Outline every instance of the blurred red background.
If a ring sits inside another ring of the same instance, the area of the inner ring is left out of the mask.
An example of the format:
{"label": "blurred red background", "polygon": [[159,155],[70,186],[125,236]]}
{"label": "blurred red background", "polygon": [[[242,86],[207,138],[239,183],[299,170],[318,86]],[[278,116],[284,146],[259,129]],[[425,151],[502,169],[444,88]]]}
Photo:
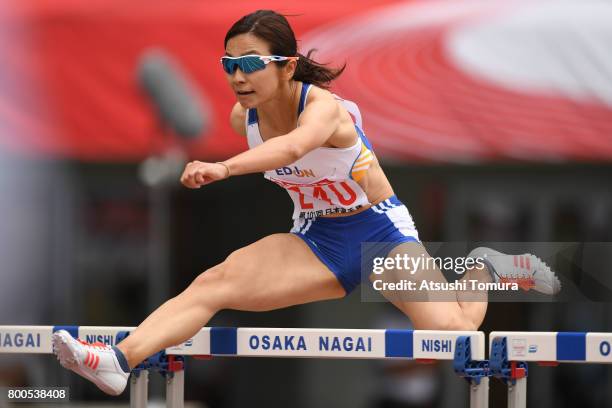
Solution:
{"label": "blurred red background", "polygon": [[[598,97],[574,98],[556,90],[508,86],[459,61],[451,46],[456,31],[503,15],[524,12],[520,6],[507,3],[460,2],[330,1],[257,1],[256,8],[269,8],[295,16],[288,18],[304,48],[319,47],[315,58],[337,65],[348,62],[346,73],[335,83],[333,91],[358,103],[363,112],[365,129],[381,158],[401,162],[486,162],[494,160],[565,161],[609,161],[612,157],[612,109]],[[0,14],[0,143],[10,150],[24,154],[102,162],[131,162],[143,159],[159,148],[164,139],[148,102],[136,82],[136,69],[140,55],[151,47],[162,47],[176,58],[210,102],[212,122],[206,137],[185,144],[190,157],[205,160],[223,159],[247,148],[245,141],[230,130],[227,117],[235,100],[219,66],[225,32],[240,16],[255,10],[252,2],[205,1],[187,0],[167,2],[99,0],[85,2],[68,0],[40,1],[31,0],[4,5]],[[566,55],[548,53],[555,70],[570,70],[585,57],[575,54],[575,61],[561,61]],[[532,63],[526,55],[523,64],[528,71]],[[578,37],[581,33],[568,29],[566,35]]]}

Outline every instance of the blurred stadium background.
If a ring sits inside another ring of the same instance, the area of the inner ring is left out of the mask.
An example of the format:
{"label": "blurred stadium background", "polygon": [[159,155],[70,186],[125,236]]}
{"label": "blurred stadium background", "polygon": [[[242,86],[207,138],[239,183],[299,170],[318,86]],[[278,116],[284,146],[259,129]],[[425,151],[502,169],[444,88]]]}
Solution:
{"label": "blurred stadium background", "polygon": [[[221,261],[233,250],[267,234],[290,229],[290,201],[282,190],[257,175],[238,177],[193,192],[180,187],[177,174],[186,160],[220,161],[247,148],[245,140],[230,130],[228,116],[234,100],[219,64],[225,32],[238,17],[263,7],[287,14],[300,42],[301,53],[317,47],[315,59],[348,68],[331,90],[361,106],[366,131],[396,191],[411,210],[423,241],[612,242],[612,3],[605,1],[321,1],[235,1],[3,0],[0,7],[0,324],[39,324],[136,325],[161,301],[180,292],[199,272]],[[210,407],[460,407],[467,391],[448,366],[384,365],[361,361],[224,359],[187,364],[186,399]],[[164,50],[178,62],[201,96],[208,124],[200,136],[186,141],[162,125],[136,78],[140,57],[151,48]],[[361,303],[358,290],[347,299],[259,314],[222,312],[211,325],[290,327],[409,327],[409,322],[386,303]],[[612,331],[612,309],[609,303],[588,301],[567,303],[491,304],[483,330]],[[608,367],[531,368],[528,405],[544,408],[612,406],[612,372]],[[114,401],[47,358],[0,358],[0,383],[15,385],[71,385],[71,398],[89,404]],[[491,407],[505,406],[503,386],[494,384]],[[611,250],[590,255],[611,261]],[[575,272],[574,284],[588,284]],[[611,288],[611,276],[599,283]]]}

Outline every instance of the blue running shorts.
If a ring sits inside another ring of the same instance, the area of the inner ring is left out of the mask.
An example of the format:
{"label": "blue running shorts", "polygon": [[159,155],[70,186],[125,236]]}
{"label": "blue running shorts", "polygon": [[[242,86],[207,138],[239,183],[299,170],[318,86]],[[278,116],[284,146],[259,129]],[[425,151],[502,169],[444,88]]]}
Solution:
{"label": "blue running shorts", "polygon": [[353,291],[362,281],[361,266],[361,242],[382,243],[389,243],[388,250],[404,242],[419,242],[418,234],[411,216],[406,207],[395,195],[388,199],[357,214],[339,217],[304,219],[297,219],[291,232],[301,238],[317,256],[334,274],[345,290],[347,295]]}

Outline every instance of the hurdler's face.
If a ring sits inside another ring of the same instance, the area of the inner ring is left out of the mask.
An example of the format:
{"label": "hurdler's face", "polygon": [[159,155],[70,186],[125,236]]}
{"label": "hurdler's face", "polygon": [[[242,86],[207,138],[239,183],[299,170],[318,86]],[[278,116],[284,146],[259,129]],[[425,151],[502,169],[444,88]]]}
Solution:
{"label": "hurdler's face", "polygon": [[[264,68],[250,73],[245,73],[239,68],[235,69],[233,73],[226,73],[226,77],[230,86],[235,94],[239,103],[245,108],[253,108],[273,98],[278,90],[283,81],[288,81],[292,79],[295,68],[295,61],[290,61],[284,66],[279,66],[274,62],[266,64]],[[232,38],[227,42],[226,51],[226,56],[236,57],[247,55],[263,55],[265,56],[272,55],[267,42],[249,33],[236,36]]]}

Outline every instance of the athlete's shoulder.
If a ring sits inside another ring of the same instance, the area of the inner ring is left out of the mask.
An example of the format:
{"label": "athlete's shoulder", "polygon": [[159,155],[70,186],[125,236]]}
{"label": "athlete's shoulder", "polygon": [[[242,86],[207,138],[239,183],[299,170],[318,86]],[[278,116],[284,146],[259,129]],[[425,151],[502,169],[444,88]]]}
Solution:
{"label": "athlete's shoulder", "polygon": [[304,105],[304,110],[308,112],[312,110],[313,114],[316,110],[316,114],[325,113],[334,117],[338,115],[338,105],[335,96],[329,91],[311,84]]}
{"label": "athlete's shoulder", "polygon": [[230,124],[234,131],[241,135],[246,137],[246,117],[247,111],[238,101],[231,110],[230,117]]}
{"label": "athlete's shoulder", "polygon": [[306,104],[310,102],[317,101],[331,101],[335,100],[335,96],[329,91],[325,89],[318,87],[314,85],[310,85],[310,88],[307,95]]}

